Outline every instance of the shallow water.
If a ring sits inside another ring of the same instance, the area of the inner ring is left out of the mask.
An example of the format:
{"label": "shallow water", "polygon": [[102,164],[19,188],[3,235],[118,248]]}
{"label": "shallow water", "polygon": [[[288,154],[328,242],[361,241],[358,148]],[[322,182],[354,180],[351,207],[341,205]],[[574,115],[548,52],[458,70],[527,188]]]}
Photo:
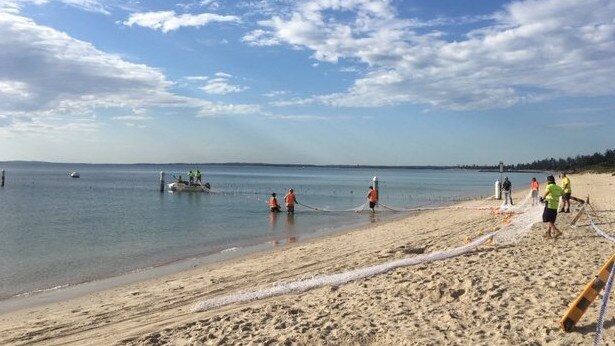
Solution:
{"label": "shallow water", "polygon": [[[282,245],[316,235],[326,234],[342,226],[366,224],[373,221],[369,214],[349,211],[363,204],[373,177],[379,176],[380,200],[384,205],[400,208],[435,205],[479,195],[486,196],[493,194],[493,183],[500,173],[481,173],[477,171],[393,169],[200,165],[205,181],[210,182],[217,194],[159,192],[159,171],[167,171],[167,180],[197,166],[179,165],[103,165],[24,163],[0,163],[0,169],[6,169],[6,186],[0,189],[0,300],[20,294],[91,281],[197,256],[204,256],[258,244]],[[298,206],[295,215],[269,213],[266,201],[271,192],[277,192],[280,205],[289,186],[294,188],[299,202],[309,206],[339,212],[322,212]],[[510,173],[513,186],[518,182],[525,188],[532,175]],[[74,180],[68,174],[77,170],[82,177]],[[384,211],[378,214],[378,220],[394,214]]]}

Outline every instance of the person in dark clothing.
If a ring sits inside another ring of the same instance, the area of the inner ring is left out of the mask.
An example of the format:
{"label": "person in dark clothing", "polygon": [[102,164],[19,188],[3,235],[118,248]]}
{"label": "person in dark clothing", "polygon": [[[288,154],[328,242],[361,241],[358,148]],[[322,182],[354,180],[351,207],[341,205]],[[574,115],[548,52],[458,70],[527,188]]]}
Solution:
{"label": "person in dark clothing", "polygon": [[[508,177],[505,177],[502,187],[504,192],[504,203],[507,204],[513,205],[512,194],[512,185]],[[510,203],[507,202],[511,201],[510,202]]]}

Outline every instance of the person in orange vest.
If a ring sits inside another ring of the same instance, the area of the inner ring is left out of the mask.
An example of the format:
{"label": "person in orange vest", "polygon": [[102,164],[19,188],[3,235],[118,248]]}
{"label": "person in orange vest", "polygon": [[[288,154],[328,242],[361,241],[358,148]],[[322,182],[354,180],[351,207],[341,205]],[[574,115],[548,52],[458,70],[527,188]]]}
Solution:
{"label": "person in orange vest", "polygon": [[287,213],[294,213],[294,207],[295,203],[298,203],[296,199],[296,195],[294,194],[294,190],[291,188],[284,198],[285,204],[287,209]]}
{"label": "person in orange vest", "polygon": [[273,212],[280,212],[280,207],[277,201],[276,197],[276,193],[272,193],[270,199],[269,198],[269,203],[270,211]]}
{"label": "person in orange vest", "polygon": [[375,209],[374,209],[377,203],[378,199],[378,191],[373,188],[373,186],[369,186],[369,191],[367,197],[369,201],[369,209],[370,207],[372,213],[375,213]]}
{"label": "person in orange vest", "polygon": [[530,187],[531,187],[532,206],[533,206],[538,203],[539,197],[539,184],[536,178],[534,176],[531,181]]}

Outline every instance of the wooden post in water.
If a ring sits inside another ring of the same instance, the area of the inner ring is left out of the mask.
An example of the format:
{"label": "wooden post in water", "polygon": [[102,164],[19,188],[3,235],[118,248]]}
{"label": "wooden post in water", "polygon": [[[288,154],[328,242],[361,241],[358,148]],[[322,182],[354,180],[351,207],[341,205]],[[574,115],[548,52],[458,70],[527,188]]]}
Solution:
{"label": "wooden post in water", "polygon": [[160,192],[164,192],[165,182],[165,174],[162,170],[160,173]]}
{"label": "wooden post in water", "polygon": [[1,180],[0,187],[4,187],[5,183],[5,171],[4,168],[1,172]]}

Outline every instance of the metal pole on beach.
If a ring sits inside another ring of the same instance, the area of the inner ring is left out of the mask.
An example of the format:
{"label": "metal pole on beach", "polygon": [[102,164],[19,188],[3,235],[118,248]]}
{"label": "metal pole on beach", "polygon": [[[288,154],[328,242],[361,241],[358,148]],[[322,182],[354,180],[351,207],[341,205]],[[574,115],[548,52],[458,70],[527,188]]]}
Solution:
{"label": "metal pole on beach", "polygon": [[380,195],[379,191],[378,182],[378,178],[379,177],[375,176],[373,178],[373,188],[375,192],[376,190],[376,199],[379,199],[379,195]]}
{"label": "metal pole on beach", "polygon": [[[500,181],[500,189],[501,191],[503,181],[502,174],[504,170],[504,165],[503,161],[500,161],[499,163]],[[499,199],[502,199],[502,195],[500,192],[498,200]]]}
{"label": "metal pole on beach", "polygon": [[6,170],[2,169],[1,174],[1,180],[0,187],[4,187],[5,183],[5,171]]}
{"label": "metal pole on beach", "polygon": [[164,192],[165,182],[165,174],[162,170],[160,173],[160,192]]}

